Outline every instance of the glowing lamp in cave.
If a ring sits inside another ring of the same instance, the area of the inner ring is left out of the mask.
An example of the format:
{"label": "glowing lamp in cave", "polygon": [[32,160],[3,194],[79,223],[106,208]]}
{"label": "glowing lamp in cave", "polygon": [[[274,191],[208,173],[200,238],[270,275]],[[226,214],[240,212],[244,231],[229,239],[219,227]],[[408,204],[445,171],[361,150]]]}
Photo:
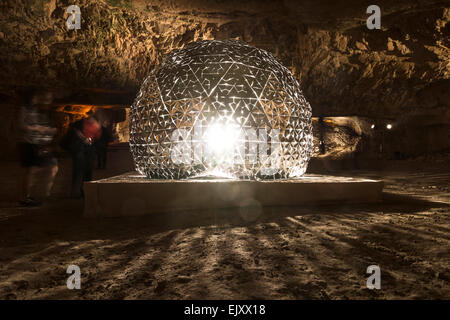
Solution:
{"label": "glowing lamp in cave", "polygon": [[299,84],[288,69],[283,66],[272,54],[239,41],[229,40],[223,41],[214,40],[195,42],[168,54],[160,65],[155,68],[145,80],[131,108],[130,119],[130,146],[137,171],[150,178],[167,179],[178,179],[208,175],[223,175],[236,178],[263,179],[291,178],[300,176],[306,171],[313,144],[311,117],[311,107],[304,97]]}
{"label": "glowing lamp in cave", "polygon": [[233,126],[220,123],[211,123],[208,127],[204,135],[205,135],[206,147],[207,153],[217,156],[223,159],[227,157],[227,155],[233,154],[235,148],[238,142],[239,133],[239,129]]}

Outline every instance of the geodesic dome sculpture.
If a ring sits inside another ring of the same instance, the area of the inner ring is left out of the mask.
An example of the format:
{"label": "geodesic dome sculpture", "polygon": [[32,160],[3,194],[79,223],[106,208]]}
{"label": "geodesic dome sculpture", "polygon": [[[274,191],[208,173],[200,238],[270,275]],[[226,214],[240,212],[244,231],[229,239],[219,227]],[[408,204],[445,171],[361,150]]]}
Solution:
{"label": "geodesic dome sculpture", "polygon": [[136,170],[150,178],[177,179],[215,175],[251,179],[267,179],[290,178],[301,176],[306,170],[313,144],[311,117],[311,107],[304,97],[298,83],[289,70],[279,63],[272,54],[239,41],[229,40],[223,41],[211,40],[192,43],[167,55],[161,64],[155,68],[145,80],[131,108],[130,119],[130,145],[135,164]]}

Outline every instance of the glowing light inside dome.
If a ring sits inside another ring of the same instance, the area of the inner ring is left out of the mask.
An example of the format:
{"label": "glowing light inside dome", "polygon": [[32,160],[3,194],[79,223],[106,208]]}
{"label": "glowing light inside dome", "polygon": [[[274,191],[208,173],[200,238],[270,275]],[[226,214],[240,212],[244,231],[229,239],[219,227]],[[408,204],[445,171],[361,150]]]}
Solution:
{"label": "glowing light inside dome", "polygon": [[234,153],[239,141],[239,130],[236,125],[217,122],[209,125],[204,135],[204,141],[206,141],[207,156],[213,157],[215,159],[219,162],[228,162],[231,164],[233,160]]}

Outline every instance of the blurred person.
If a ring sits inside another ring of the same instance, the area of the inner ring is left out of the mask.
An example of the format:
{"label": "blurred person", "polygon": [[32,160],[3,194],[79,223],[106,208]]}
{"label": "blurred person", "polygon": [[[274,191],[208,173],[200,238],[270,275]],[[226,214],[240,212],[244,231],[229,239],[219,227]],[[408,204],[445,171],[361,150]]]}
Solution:
{"label": "blurred person", "polygon": [[72,182],[70,194],[71,198],[79,198],[84,197],[83,182],[92,180],[93,165],[95,154],[95,149],[94,144],[102,135],[101,126],[98,121],[93,115],[92,112],[88,112],[88,117],[75,122],[71,126],[69,130],[70,141],[67,150],[71,153],[72,159]]}
{"label": "blurred person", "polygon": [[53,98],[52,93],[41,89],[32,88],[27,90],[25,97],[25,104],[21,108],[19,116],[19,126],[21,130],[21,139],[19,145],[21,164],[25,169],[22,184],[22,199],[19,204],[26,206],[36,206],[41,204],[41,201],[36,200],[31,194],[32,188],[36,183],[36,176],[47,168],[47,179],[44,184],[44,191],[46,200],[50,195],[54,180],[58,170],[58,162],[50,147],[56,133],[57,129],[51,125],[50,115],[48,110],[44,110],[44,106],[52,104]]}
{"label": "blurred person", "polygon": [[111,141],[113,141],[113,135],[112,126],[110,125],[110,121],[106,119],[102,121],[101,132],[102,130],[101,137],[96,141],[95,146],[97,157],[97,168],[100,169],[106,169],[107,157],[108,146]]}

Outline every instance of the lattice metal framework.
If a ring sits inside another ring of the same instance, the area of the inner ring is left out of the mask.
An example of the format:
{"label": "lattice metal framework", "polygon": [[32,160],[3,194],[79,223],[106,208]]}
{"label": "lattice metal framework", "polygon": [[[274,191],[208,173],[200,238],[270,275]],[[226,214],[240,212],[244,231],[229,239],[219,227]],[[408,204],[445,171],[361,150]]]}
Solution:
{"label": "lattice metal framework", "polygon": [[145,80],[131,108],[130,119],[130,146],[137,171],[150,178],[177,179],[207,175],[227,175],[235,178],[264,179],[292,178],[302,175],[306,170],[313,144],[311,117],[311,107],[304,97],[299,84],[288,69],[281,65],[272,54],[239,41],[229,40],[223,41],[214,40],[195,42],[168,54],[163,61]]}

